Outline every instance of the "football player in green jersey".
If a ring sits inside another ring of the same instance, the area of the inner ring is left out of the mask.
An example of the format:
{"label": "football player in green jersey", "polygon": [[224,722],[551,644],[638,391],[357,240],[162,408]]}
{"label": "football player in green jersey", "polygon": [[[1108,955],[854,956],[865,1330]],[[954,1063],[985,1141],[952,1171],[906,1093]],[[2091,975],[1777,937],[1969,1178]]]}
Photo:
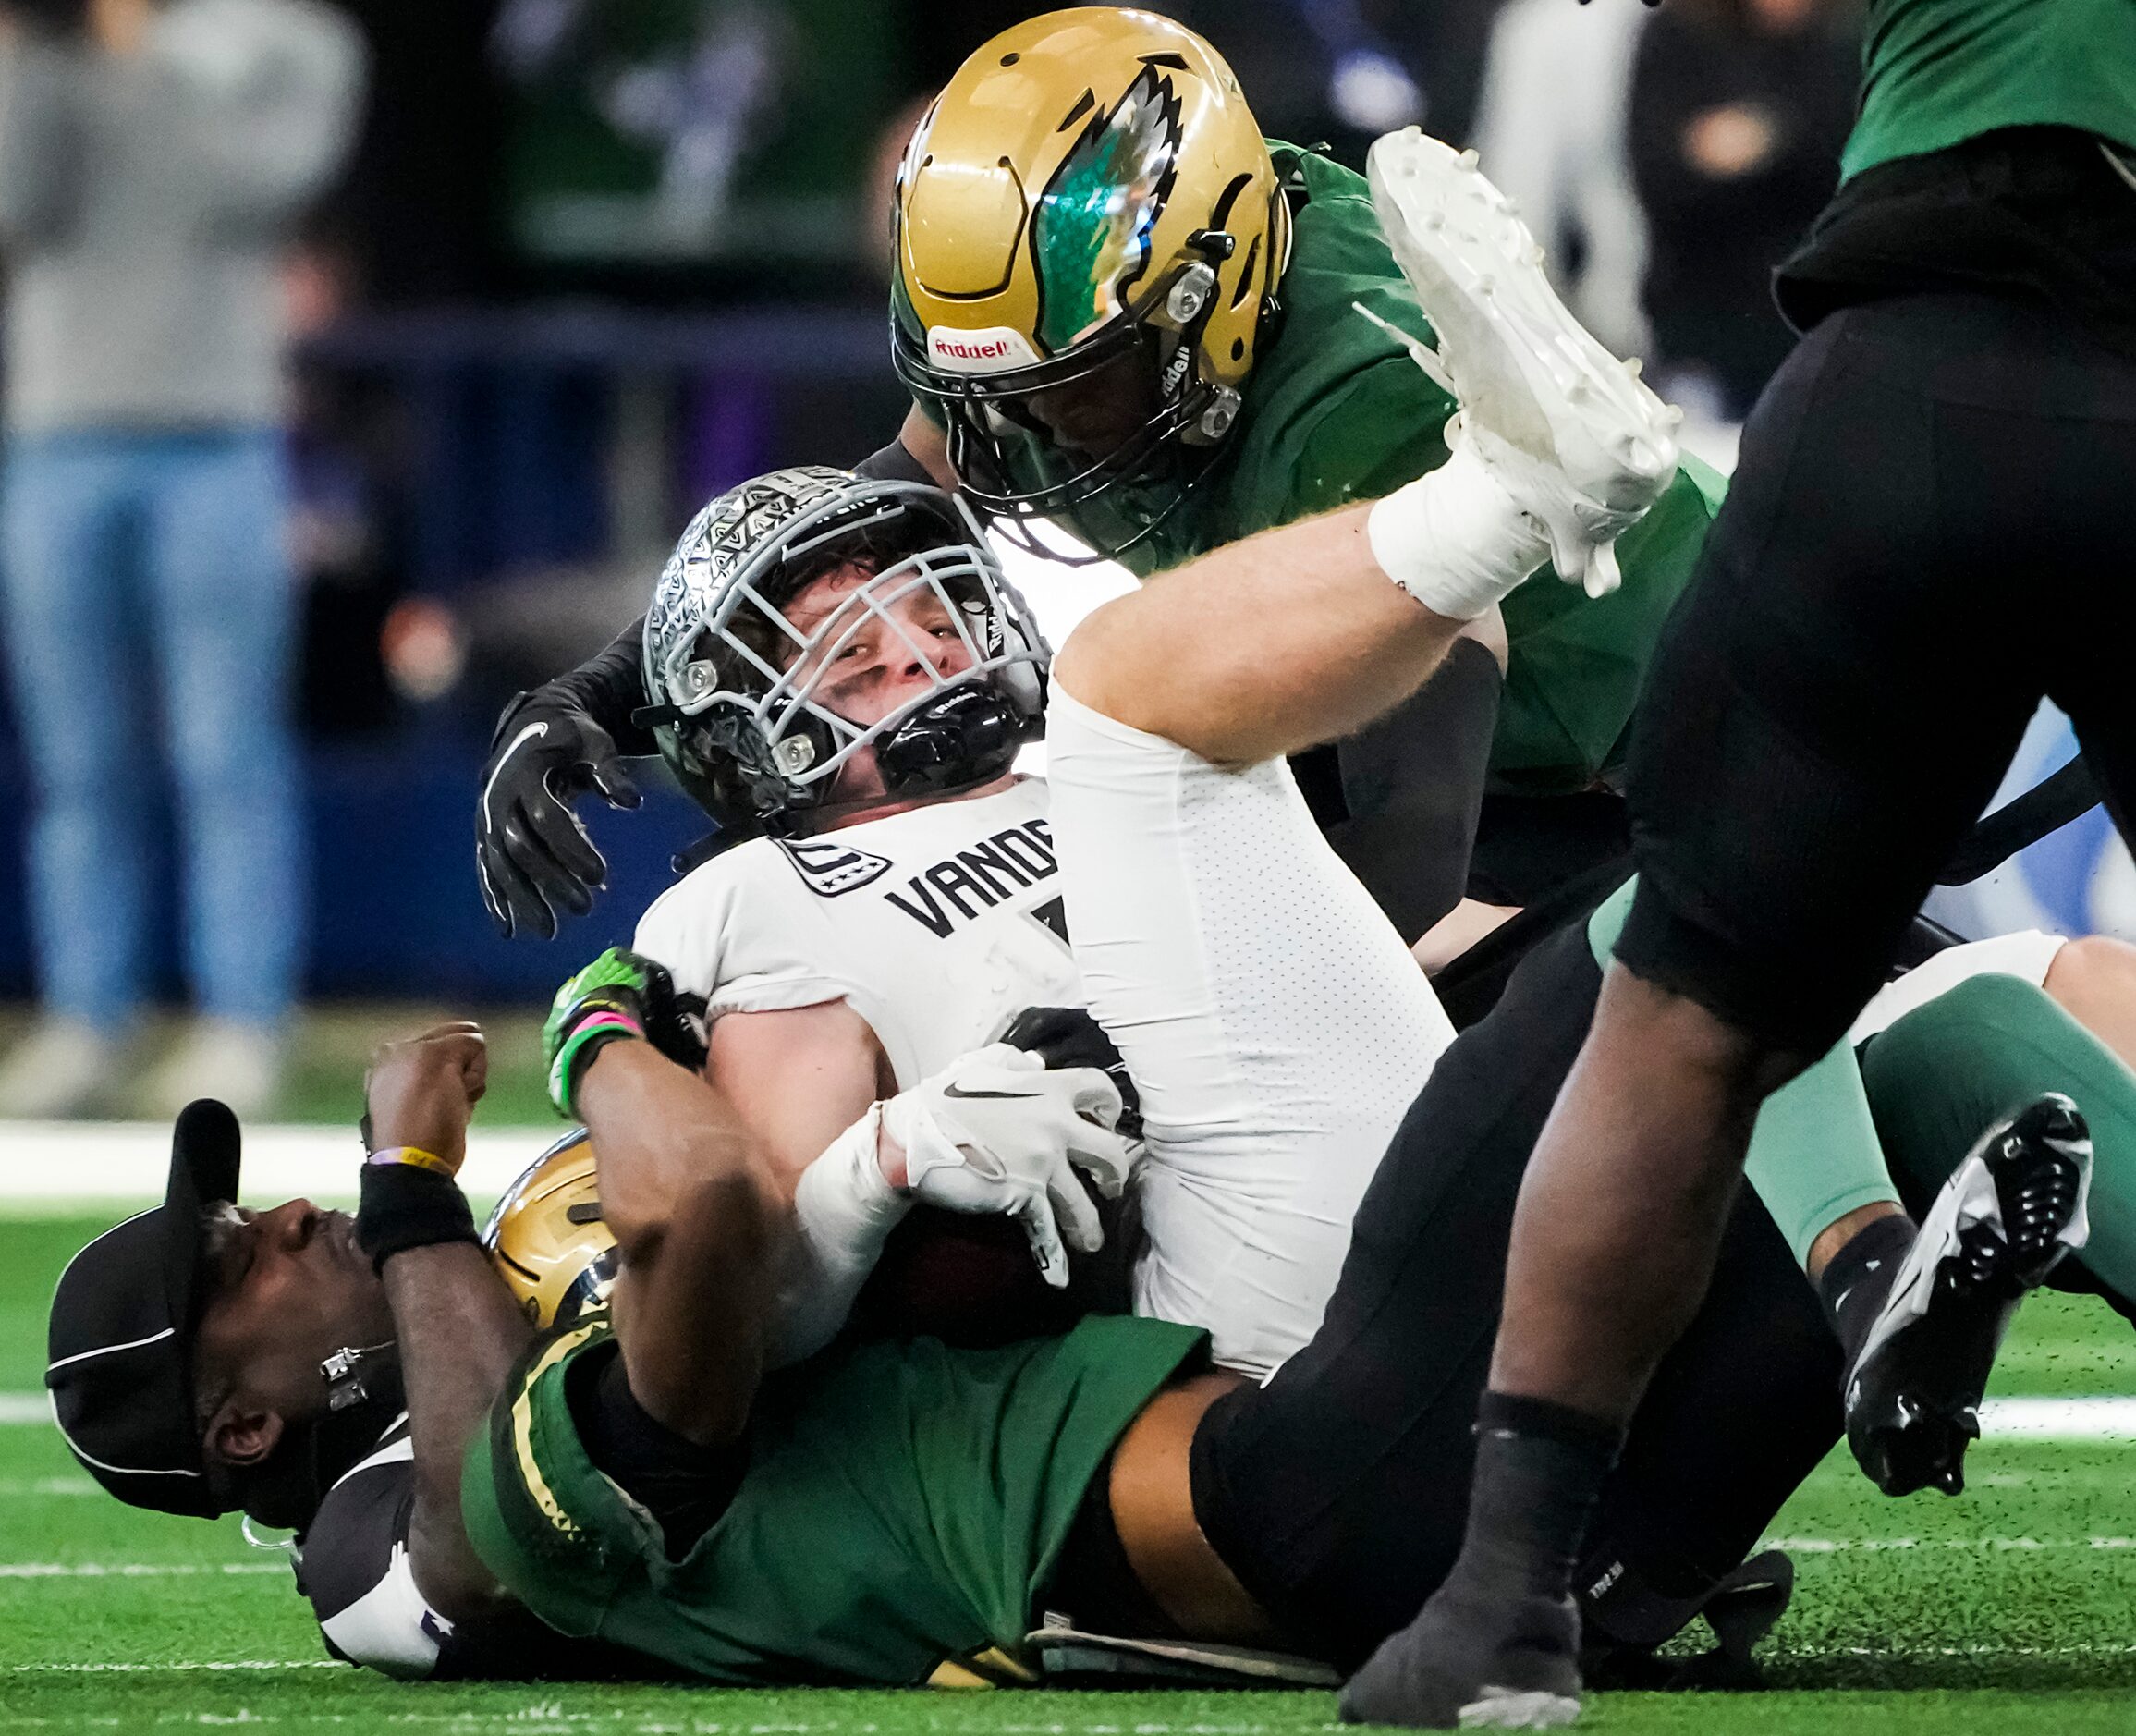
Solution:
{"label": "football player in green jersey", "polygon": [[[1349,1717],[1430,1726],[1560,1721],[1577,1709],[1576,1645],[1567,1591],[1593,1495],[1658,1359],[1697,1306],[1758,1104],[1841,1033],[1879,982],[1937,869],[1988,800],[2043,695],[2066,710],[2125,833],[2136,806],[2136,595],[2130,483],[2136,475],[2136,8],[2123,0],[1872,0],[1861,106],[1839,191],[1778,283],[1783,308],[1805,334],[1749,418],[1733,486],[1653,670],[1629,767],[1640,885],[1589,1039],[1535,1158],[1518,1221],[1475,1482],[1471,1545],[1447,1585],[1351,1686]],[[1962,1451],[1969,1419],[1929,1405],[1849,1420],[1890,1433],[1894,1461],[1932,1468]],[[1920,1267],[1912,1253],[1886,1262],[1877,1282]]]}
{"label": "football player in green jersey", "polygon": [[[1396,263],[1362,178],[1312,150],[1263,140],[1228,67],[1199,35],[1145,11],[1088,6],[1030,19],[973,53],[916,131],[898,182],[891,329],[894,362],[917,400],[899,439],[860,469],[958,486],[1012,536],[1044,516],[1144,577],[1252,533],[1381,495],[1449,464],[1454,394],[1412,360],[1434,334]],[[1299,763],[1300,780],[1339,851],[1412,942],[1467,888],[1482,797],[1467,761],[1488,758],[1484,859],[1493,902],[1522,904],[1558,877],[1625,845],[1616,773],[1651,647],[1689,574],[1724,485],[1713,471],[1670,451],[1651,507],[1599,560],[1594,597],[1556,581],[1584,573],[1591,541],[1565,505],[1523,501],[1539,531],[1527,559],[1557,558],[1503,601],[1507,659],[1502,688],[1448,680]],[[631,715],[643,703],[635,626],[602,656],[518,701],[500,724],[477,813],[478,849],[487,905],[504,930],[554,934],[558,914],[586,910],[605,869],[568,809],[580,793],[635,801],[617,756],[653,751]]]}
{"label": "football player in green jersey", "polygon": [[[655,1045],[682,1042],[653,972],[613,956],[567,987],[545,1035],[557,1094],[593,1131],[603,1237],[618,1254],[613,1311],[531,1345],[468,1242],[473,1228],[451,1181],[482,1066],[472,1033],[449,1030],[391,1056],[372,1079],[363,1207],[353,1227],[296,1204],[261,1215],[210,1209],[237,1190],[234,1130],[217,1165],[182,1150],[171,1202],[79,1257],[55,1298],[51,1383],[70,1443],[115,1494],[186,1512],[335,1479],[306,1535],[303,1573],[338,1650],[396,1670],[512,1667],[490,1642],[523,1606],[569,1635],[605,1638],[718,1681],[910,1681],[1014,1673],[1039,1612],[1058,1608],[1107,1632],[1283,1643],[1347,1667],[1438,1578],[1456,1548],[1500,1264],[1522,1166],[1601,979],[1578,927],[1531,958],[1499,1011],[1447,1051],[1377,1173],[1323,1329],[1264,1386],[1207,1374],[1195,1326],[1144,1318],[1094,1319],[1061,1339],[959,1353],[933,1341],[843,1346],[793,1369],[766,1373],[794,1230],[789,1192],[719,1091]],[[1053,722],[1062,882],[1098,1009],[1144,1087],[1144,1124],[1190,1147],[1198,1126],[1143,1012],[1197,968],[1178,939],[1250,956],[1277,921],[1325,918],[1330,862],[1278,756],[1338,714],[1398,701],[1452,642],[1458,622],[1409,591],[1401,490],[1391,506],[1347,508],[1325,543],[1288,526],[1216,553],[1095,616],[1065,654]],[[1701,1327],[1648,1407],[1596,1534],[1593,1635],[1638,1654],[1707,1601],[1837,1431],[1838,1353],[1771,1216],[1746,1198]],[[1238,1057],[1292,1094],[1334,1093],[1385,1006],[1368,949],[1400,951],[1390,931],[1331,942],[1278,947],[1263,992],[1324,1015],[1293,1044]],[[1249,595],[1263,613],[1313,599],[1283,675],[1243,705],[1235,669],[1253,625],[1182,637],[1214,593]],[[315,1444],[340,1386],[382,1367],[388,1315],[411,1417],[406,1440],[346,1438],[323,1463]],[[2056,1101],[1996,1129],[1958,1173],[2053,1174],[2076,1130]],[[2078,1082],[2108,1111],[2120,1152],[2136,1148],[2136,1082],[2079,1043],[2044,1077],[2030,1056],[1990,1089]],[[1025,1165],[990,1129],[1041,1087],[1030,1070],[1007,1069],[952,1105],[957,1146],[988,1145],[995,1181]],[[1978,1082],[1937,1044],[1907,1042],[1891,1064],[1964,1123]],[[915,1155],[887,1121],[856,1154],[884,1192]],[[1162,855],[1200,903],[1192,924],[1148,920]],[[442,1476],[513,1349],[524,1347],[456,1484]],[[1910,1153],[1932,1189],[1960,1153],[1931,1131]]]}

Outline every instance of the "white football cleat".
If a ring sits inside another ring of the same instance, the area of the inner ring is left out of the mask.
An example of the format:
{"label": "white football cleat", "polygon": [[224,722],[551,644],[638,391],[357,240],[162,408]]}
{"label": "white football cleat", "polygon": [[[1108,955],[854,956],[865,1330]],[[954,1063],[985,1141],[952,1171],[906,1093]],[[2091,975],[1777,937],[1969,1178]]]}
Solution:
{"label": "white football cleat", "polygon": [[1596,597],[1617,588],[1619,577],[1612,545],[1658,498],[1675,474],[1678,453],[1673,431],[1682,415],[1639,381],[1639,363],[1617,361],[1565,308],[1542,270],[1543,252],[1507,199],[1476,167],[1477,159],[1412,128],[1380,138],[1369,152],[1367,172],[1375,211],[1391,250],[1439,338],[1437,350],[1398,333],[1422,368],[1459,399],[1463,412],[1447,437],[1464,440],[1548,536],[1558,575]]}

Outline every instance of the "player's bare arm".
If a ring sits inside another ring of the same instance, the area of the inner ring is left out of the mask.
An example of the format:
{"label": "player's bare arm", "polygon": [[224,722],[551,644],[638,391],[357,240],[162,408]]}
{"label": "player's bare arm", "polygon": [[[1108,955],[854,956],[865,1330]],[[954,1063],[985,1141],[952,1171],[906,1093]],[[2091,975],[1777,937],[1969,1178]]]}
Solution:
{"label": "player's bare arm", "polygon": [[861,1014],[843,1000],[790,1009],[727,1014],[714,1021],[707,1033],[706,1076],[759,1139],[790,1191],[802,1171],[873,1103],[896,1094],[897,1085],[879,1040]]}
{"label": "player's bare arm", "polygon": [[1078,626],[1056,659],[1056,678],[1094,710],[1221,764],[1252,764],[1353,734],[1421,688],[1457,638],[1541,563],[1519,558],[1469,562],[1434,543],[1429,527],[1446,499],[1444,472],[1434,472],[1382,501],[1274,529],[1212,552],[1101,606]]}
{"label": "player's bare arm", "polygon": [[738,1439],[764,1367],[779,1242],[791,1218],[787,1203],[766,1152],[718,1093],[644,1043],[611,1043],[593,1056],[579,1084],[575,1102],[601,1153],[602,1204],[621,1255],[613,1304],[631,1394],[649,1415],[672,1432],[702,1446]]}
{"label": "player's bare arm", "polygon": [[[416,1473],[408,1549],[416,1583],[434,1611],[456,1623],[476,1620],[512,1601],[470,1547],[460,1513],[460,1469],[468,1440],[482,1427],[491,1401],[532,1333],[483,1250],[472,1243],[457,1241],[408,1248],[384,1262],[382,1276],[399,1351]],[[461,1022],[381,1047],[367,1081],[367,1106],[372,1143],[379,1149],[410,1148],[430,1154],[457,1169],[464,1156],[469,1119],[486,1084],[487,1047],[477,1026]]]}

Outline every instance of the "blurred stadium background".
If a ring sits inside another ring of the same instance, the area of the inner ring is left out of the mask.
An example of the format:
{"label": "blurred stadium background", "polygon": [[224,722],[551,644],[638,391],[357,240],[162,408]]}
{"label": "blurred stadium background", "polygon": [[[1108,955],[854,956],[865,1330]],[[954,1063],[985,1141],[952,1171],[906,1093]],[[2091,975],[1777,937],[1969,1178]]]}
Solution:
{"label": "blurred stadium background", "polygon": [[[303,223],[287,255],[293,549],[303,593],[299,689],[311,855],[303,1018],[277,1112],[299,1119],[344,1115],[368,1044],[411,1003],[500,1014],[498,1118],[535,1118],[523,1017],[576,962],[621,937],[702,824],[673,792],[656,789],[639,816],[587,815],[614,872],[610,894],[555,945],[502,942],[484,921],[471,869],[470,813],[491,725],[507,697],[591,652],[640,610],[668,544],[693,508],[723,486],[779,462],[854,460],[889,437],[903,410],[885,339],[885,199],[899,144],[934,85],[986,34],[1044,7],[979,0],[343,0],[370,53],[363,121],[348,163]],[[1764,275],[1830,188],[1850,101],[1858,13],[1846,0],[1677,0],[1667,8],[1511,0],[1213,0],[1159,6],[1208,33],[1237,67],[1266,130],[1357,161],[1377,131],[1411,121],[1483,149],[1485,165],[1520,198],[1589,322],[1621,348],[1642,350],[1695,417],[1696,443],[1725,464],[1738,417],[1788,340],[1763,295]],[[2029,924],[2136,933],[2136,874],[2097,814],[1938,912],[1967,932]],[[24,770],[11,706],[0,708],[0,1042],[26,1029],[36,988],[23,900]],[[174,1013],[183,1005],[174,874],[164,871],[157,981]],[[1025,566],[1056,633],[1098,592]],[[2012,776],[2024,782],[2070,752],[2046,719]],[[140,1050],[144,1069],[175,1028],[163,1021]]]}
{"label": "blurred stadium background", "polygon": [[[353,154],[294,237],[285,263],[293,549],[303,597],[299,683],[309,874],[303,1008],[272,1120],[248,1136],[248,1192],[347,1199],[363,1061],[376,1040],[444,1010],[484,1018],[496,1062],[467,1180],[483,1205],[555,1126],[539,1089],[538,1017],[557,981],[629,929],[703,819],[653,778],[641,813],[585,813],[613,873],[607,897],[550,945],[496,937],[472,873],[471,807],[493,723],[508,697],[593,651],[641,610],[674,535],[710,494],[780,462],[855,460],[889,439],[905,407],[887,363],[885,279],[887,190],[900,144],[931,92],[988,34],[1047,6],[967,0],[336,0],[369,51],[364,115]],[[1693,411],[1692,444],[1725,468],[1741,412],[1789,340],[1764,296],[1765,275],[1831,189],[1850,105],[1861,17],[1851,0],[1197,0],[1154,6],[1203,31],[1233,62],[1267,131],[1360,162],[1372,136],[1411,121],[1463,143],[1520,200],[1584,318]],[[95,1228],[160,1192],[168,1130],[128,1115],[130,1076],[114,1080],[106,1123],[0,1123],[0,1724],[141,1728],[154,1721],[785,1731],[1000,1729],[1000,1712],[932,1712],[884,1696],[742,1696],[715,1708],[666,1693],[438,1691],[410,1713],[385,1684],[317,1666],[317,1635],[269,1562],[224,1528],[158,1522],[97,1499],[42,1419],[43,1309],[60,1264]],[[1743,1728],[1813,1730],[1866,1712],[1898,1730],[2128,1730],[2132,1364],[2127,1329],[2099,1308],[2058,1300],[2027,1316],[1996,1389],[2014,1403],[1963,1507],[1875,1504],[1845,1466],[1828,1466],[1781,1521],[1803,1564],[1806,1593],[1779,1637],[1781,1693],[1739,1712]],[[2136,935],[2136,869],[2096,811],[1975,886],[1940,893],[1934,912],[1969,935],[2028,926]],[[1019,1730],[1256,1731],[1331,1729],[1321,1696],[1044,1698],[1017,1703]],[[0,704],[0,1052],[32,1022],[37,990],[23,901],[27,777],[13,704]],[[157,819],[161,1012],[138,1049],[141,1072],[176,1040],[186,1006],[168,815]],[[1123,578],[1025,563],[1018,566],[1054,639]],[[2007,796],[2070,756],[2067,723],[2044,712],[2012,767]],[[1624,1702],[1603,1708],[1607,1729],[1712,1727],[1695,1705]],[[54,0],[0,0],[0,18]]]}

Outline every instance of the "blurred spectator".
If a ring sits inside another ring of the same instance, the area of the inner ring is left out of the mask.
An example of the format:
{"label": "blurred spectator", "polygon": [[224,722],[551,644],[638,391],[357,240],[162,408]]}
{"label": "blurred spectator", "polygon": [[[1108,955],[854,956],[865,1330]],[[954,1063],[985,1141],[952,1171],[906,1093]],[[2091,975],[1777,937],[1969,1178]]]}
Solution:
{"label": "blurred spectator", "polygon": [[1645,24],[1634,56],[1629,110],[1629,157],[1649,234],[1644,303],[1657,349],[1662,390],[1696,416],[1738,423],[1794,341],[1771,300],[1770,273],[1793,248],[1837,184],[1839,150],[1852,124],[1859,71],[1858,12],[1847,0],[1675,0]]}
{"label": "blurred spectator", "polygon": [[166,749],[186,894],[187,959],[202,1017],[148,1084],[159,1110],[205,1094],[253,1111],[274,1094],[302,935],[299,791],[288,723],[295,596],[284,540],[281,253],[303,206],[335,169],[354,129],[362,53],[352,27],[317,0],[7,0],[0,8],[0,227],[11,271],[6,325],[4,621],[36,806],[31,837],[31,917],[46,1016],[0,1071],[0,1101],[20,1117],[81,1112],[116,1083],[143,1000],[158,736]]}
{"label": "blurred spectator", "polygon": [[1490,35],[1472,142],[1483,171],[1512,199],[1547,252],[1551,275],[1569,306],[1588,328],[1618,355],[1643,354],[1651,338],[1640,300],[1646,238],[1625,149],[1627,99],[1633,55],[1650,10],[1636,0],[1602,0],[1579,7],[1558,0],[1512,0],[1497,17]]}

